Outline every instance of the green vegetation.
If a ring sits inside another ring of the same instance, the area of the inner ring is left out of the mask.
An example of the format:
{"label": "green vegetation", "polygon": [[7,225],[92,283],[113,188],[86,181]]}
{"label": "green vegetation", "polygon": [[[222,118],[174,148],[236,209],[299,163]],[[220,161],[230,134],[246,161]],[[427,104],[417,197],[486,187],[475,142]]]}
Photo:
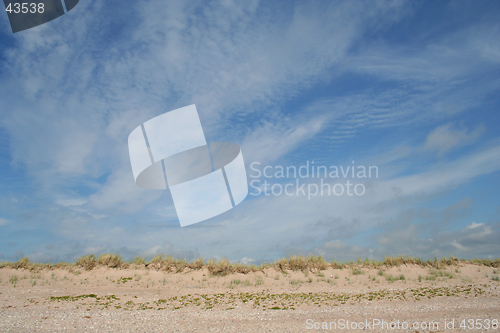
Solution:
{"label": "green vegetation", "polygon": [[216,276],[225,276],[229,274],[236,273],[241,273],[246,274],[250,272],[262,271],[262,267],[267,267],[267,264],[264,263],[260,268],[254,265],[248,265],[237,263],[234,264],[230,263],[228,259],[223,259],[217,262],[213,260],[209,260],[206,265],[210,274]]}
{"label": "green vegetation", "polygon": [[240,285],[240,284],[244,286],[252,286],[252,284],[248,279],[243,281],[242,281],[239,279],[232,279],[228,287],[230,288],[234,288],[236,286]]}
{"label": "green vegetation", "polygon": [[15,286],[17,284],[18,280],[18,276],[17,275],[13,275],[9,277],[9,282]]}
{"label": "green vegetation", "polygon": [[[426,275],[425,280],[429,280],[433,281],[439,278],[447,279],[451,279],[455,278],[455,275],[453,273],[443,270],[431,270],[430,272],[430,276],[427,276]],[[419,281],[421,280],[419,277]]]}
{"label": "green vegetation", "polygon": [[[228,292],[212,294],[196,294],[178,295],[150,302],[136,303],[132,300],[122,301],[114,295],[100,296],[94,294],[71,296],[72,295],[47,298],[51,302],[75,302],[77,306],[81,305],[103,309],[110,307],[127,311],[134,310],[169,310],[173,311],[185,308],[194,308],[202,310],[210,310],[217,306],[228,310],[247,305],[254,309],[265,310],[295,310],[302,305],[319,307],[326,306],[331,307],[356,304],[362,301],[367,302],[401,300],[412,300],[431,299],[441,297],[475,297],[485,294],[489,289],[489,285],[478,285],[470,284],[460,286],[448,287],[422,287],[404,290],[385,289],[361,293],[307,292],[279,293],[273,293],[268,289],[257,292]],[[236,279],[231,281],[232,286],[244,285],[245,281]]]}
{"label": "green vegetation", "polygon": [[107,266],[112,268],[116,268],[121,266],[122,262],[122,258],[117,254],[105,253],[107,254],[101,254],[98,258],[97,260],[100,265]]}
{"label": "green vegetation", "polygon": [[118,284],[125,284],[127,282],[132,281],[133,278],[131,277],[123,277],[119,279],[115,281],[116,280],[112,280],[112,282],[116,282]]}
{"label": "green vegetation", "polygon": [[259,276],[256,278],[255,286],[258,286],[263,284],[264,282],[263,278]]}
{"label": "green vegetation", "polygon": [[327,269],[328,265],[326,261],[321,256],[317,256],[311,255],[309,257],[297,256],[292,255],[288,258],[282,258],[270,265],[283,272],[288,270],[297,271],[309,271],[313,272],[315,271],[319,272],[319,271]]}
{"label": "green vegetation", "polygon": [[303,282],[302,280],[298,279],[290,279],[289,282],[292,285],[298,284],[302,284]]}
{"label": "green vegetation", "polygon": [[402,274],[398,276],[394,277],[391,273],[391,275],[385,275],[386,280],[392,283],[393,282],[400,280],[404,280],[406,279],[404,274]]}
{"label": "green vegetation", "polygon": [[88,255],[79,258],[76,263],[76,265],[80,266],[88,270],[90,270],[94,268],[96,264],[96,260],[94,255]]}
{"label": "green vegetation", "polygon": [[[444,269],[453,266],[452,271],[458,272],[457,264],[471,264],[478,265],[478,272],[484,267],[500,268],[500,259],[484,259],[460,260],[453,257],[429,260],[423,260],[418,258],[401,256],[394,257],[388,256],[382,261],[358,258],[356,262],[351,261],[345,262],[335,260],[329,263],[324,260],[322,256],[291,256],[287,258],[283,258],[271,263],[263,263],[259,266],[236,263],[231,263],[227,258],[219,261],[211,260],[205,261],[202,257],[189,262],[185,259],[175,258],[169,255],[165,256],[160,254],[155,256],[148,262],[145,258],[137,257],[131,262],[126,263],[118,254],[106,253],[98,256],[88,255],[78,258],[76,263],[70,264],[65,263],[49,264],[31,263],[27,257],[21,259],[15,263],[5,262],[0,262],[0,268],[28,269],[35,272],[41,269],[68,268],[74,275],[80,272],[73,268],[81,267],[88,270],[104,266],[112,268],[119,268],[136,267],[143,264],[149,269],[154,269],[167,272],[180,273],[186,270],[198,270],[207,269],[212,276],[224,276],[236,273],[246,274],[252,272],[262,271],[266,268],[272,267],[286,274],[291,271],[302,271],[307,279],[309,271],[320,277],[324,277],[322,271],[328,268],[339,269],[349,268],[354,276],[364,274],[363,269],[379,269],[378,275],[384,276],[386,270],[393,267],[413,265],[432,269],[438,272],[429,279],[440,277],[455,278],[454,274]],[[493,270],[493,274],[497,274],[497,270]]]}
{"label": "green vegetation", "polygon": [[19,269],[17,268],[22,268],[26,269],[30,267],[31,264],[29,259],[28,257],[24,257],[20,259],[19,260],[17,263],[15,263],[13,268]]}
{"label": "green vegetation", "polygon": [[492,260],[488,259],[471,259],[469,262],[473,264],[477,264],[477,265],[490,267],[499,268],[500,266],[500,259],[496,259]]}
{"label": "green vegetation", "polygon": [[139,256],[135,257],[133,263],[136,265],[140,265],[145,264],[145,258],[141,257],[137,257]]}

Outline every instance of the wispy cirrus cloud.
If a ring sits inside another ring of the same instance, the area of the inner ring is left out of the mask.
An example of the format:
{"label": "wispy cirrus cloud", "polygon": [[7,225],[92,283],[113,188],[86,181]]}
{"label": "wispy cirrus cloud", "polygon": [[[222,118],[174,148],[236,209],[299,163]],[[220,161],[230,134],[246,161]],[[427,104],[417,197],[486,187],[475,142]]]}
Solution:
{"label": "wispy cirrus cloud", "polygon": [[454,148],[463,145],[471,144],[477,140],[480,135],[484,133],[486,127],[482,124],[477,126],[472,131],[468,132],[466,128],[457,128],[456,124],[449,123],[438,127],[431,132],[427,137],[425,143],[422,148],[425,151],[437,151],[438,155],[442,155]]}
{"label": "wispy cirrus cloud", "polygon": [[4,218],[0,218],[0,226],[4,226],[10,223],[10,222],[9,220]]}
{"label": "wispy cirrus cloud", "polygon": [[[1,226],[10,230],[41,230],[74,243],[63,245],[68,259],[89,249],[147,255],[168,251],[184,255],[225,256],[260,258],[286,252],[295,243],[312,250],[321,242],[333,248],[345,245],[345,254],[366,253],[367,249],[348,242],[353,224],[360,233],[375,227],[407,208],[473,182],[476,176],[493,176],[498,170],[498,145],[482,140],[496,123],[486,116],[473,123],[463,122],[463,114],[495,107],[491,99],[500,86],[496,73],[499,68],[498,23],[491,19],[463,19],[459,27],[445,15],[446,24],[430,27],[421,6],[404,1],[282,4],[255,1],[235,2],[168,2],[157,0],[135,3],[99,0],[80,4],[78,10],[38,29],[12,37],[12,44],[3,50],[0,124],[9,137],[9,151],[0,157],[15,172],[20,172],[31,188],[11,202],[12,193],[0,193],[0,201],[12,222]],[[126,143],[127,134],[137,125],[157,115],[196,102],[208,140],[239,142],[247,162],[303,164],[311,155],[337,164],[347,160],[350,155],[363,153],[365,161],[380,161],[388,170],[385,178],[366,185],[371,194],[354,202],[344,198],[317,198],[312,202],[295,197],[252,198],[245,201],[240,208],[208,223],[215,228],[181,230],[150,226],[175,223],[175,212],[167,193],[142,190],[134,185]],[[405,136],[394,136],[382,151],[376,151],[376,134],[382,136],[405,127]],[[32,257],[42,260],[59,252],[38,245]],[[427,151],[444,155],[453,150],[458,155],[437,163],[426,155]],[[466,12],[451,3],[445,7],[447,16]],[[464,152],[458,148],[475,143],[476,152]],[[411,36],[402,39],[399,30]],[[412,233],[408,225],[401,233]],[[467,241],[457,236],[462,247]],[[125,239],[131,246],[121,246]]]}

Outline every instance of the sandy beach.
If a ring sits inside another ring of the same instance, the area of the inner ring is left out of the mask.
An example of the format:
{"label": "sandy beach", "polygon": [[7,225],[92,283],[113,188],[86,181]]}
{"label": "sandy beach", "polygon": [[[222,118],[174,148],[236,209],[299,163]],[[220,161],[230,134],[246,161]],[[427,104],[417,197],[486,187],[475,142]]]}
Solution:
{"label": "sandy beach", "polygon": [[198,270],[187,268],[178,273],[168,272],[150,265],[130,265],[126,268],[95,267],[91,271],[77,266],[38,269],[0,268],[0,332],[79,332],[83,331],[100,332],[304,332],[308,331],[441,332],[500,331],[498,324],[500,317],[500,285],[497,268],[465,263],[437,268],[418,265],[401,265],[397,267],[354,265],[340,269],[331,267],[313,272],[280,270],[270,267],[254,272],[215,276],[205,267]]}

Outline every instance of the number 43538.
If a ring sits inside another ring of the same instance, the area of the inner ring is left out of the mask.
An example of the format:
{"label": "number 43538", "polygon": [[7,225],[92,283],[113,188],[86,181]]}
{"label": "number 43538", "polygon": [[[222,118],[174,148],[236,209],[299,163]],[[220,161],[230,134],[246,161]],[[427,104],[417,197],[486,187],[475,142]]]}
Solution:
{"label": "number 43538", "polygon": [[12,12],[16,14],[21,13],[43,13],[44,11],[44,3],[16,3],[12,4],[10,2],[6,9],[7,13],[12,13]]}
{"label": "number 43538", "polygon": [[464,319],[460,324],[460,328],[467,329],[498,329],[499,327],[499,321],[496,319],[491,320],[487,319],[481,320],[483,319],[467,319],[469,320]]}

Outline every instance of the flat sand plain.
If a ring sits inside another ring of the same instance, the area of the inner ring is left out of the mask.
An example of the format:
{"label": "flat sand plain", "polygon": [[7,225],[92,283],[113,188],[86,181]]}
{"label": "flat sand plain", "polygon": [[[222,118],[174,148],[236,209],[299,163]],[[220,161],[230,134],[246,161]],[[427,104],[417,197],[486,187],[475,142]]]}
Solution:
{"label": "flat sand plain", "polygon": [[181,273],[171,273],[140,265],[132,265],[128,268],[97,267],[90,271],[74,266],[36,271],[6,268],[0,269],[0,332],[281,332],[358,332],[500,332],[500,294],[499,269],[471,264],[459,264],[455,266],[448,266],[438,269],[413,265],[394,267],[376,267],[353,266],[342,269],[329,268],[318,272],[287,271],[283,272],[270,268],[246,274],[232,274],[225,276],[211,276],[206,268],[199,270],[186,269]]}

